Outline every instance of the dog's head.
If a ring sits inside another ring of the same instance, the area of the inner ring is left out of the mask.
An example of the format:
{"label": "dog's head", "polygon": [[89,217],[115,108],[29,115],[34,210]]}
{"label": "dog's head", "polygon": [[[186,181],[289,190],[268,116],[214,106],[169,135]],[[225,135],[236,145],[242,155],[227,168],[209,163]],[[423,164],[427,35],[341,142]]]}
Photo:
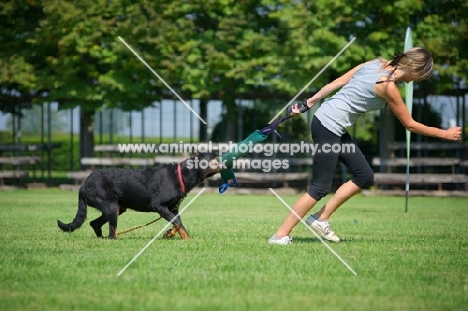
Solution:
{"label": "dog's head", "polygon": [[218,162],[219,155],[218,152],[212,151],[214,152],[201,152],[192,154],[189,159],[185,160],[183,164],[184,168],[188,168],[191,172],[195,173],[193,177],[197,177],[197,183],[201,183],[204,180],[214,175],[219,172],[221,168],[222,168]]}

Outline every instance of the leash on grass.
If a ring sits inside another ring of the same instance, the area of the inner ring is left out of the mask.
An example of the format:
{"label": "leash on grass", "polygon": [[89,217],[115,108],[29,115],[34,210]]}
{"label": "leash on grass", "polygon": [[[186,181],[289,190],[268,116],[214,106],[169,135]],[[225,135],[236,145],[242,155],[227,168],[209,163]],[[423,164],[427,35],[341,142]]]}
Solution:
{"label": "leash on grass", "polygon": [[[137,229],[142,228],[154,223],[162,218],[162,216],[160,216],[160,217],[144,225],[142,225],[136,226],[127,230],[120,232],[119,231],[119,235],[124,234]],[[172,210],[173,211],[178,209],[182,201],[184,200],[185,196],[184,197],[183,196]]]}
{"label": "leash on grass", "polygon": [[121,235],[125,233],[127,233],[134,230],[145,227],[153,223],[154,223],[162,218],[162,216],[160,216],[160,217],[144,225],[142,225],[136,226],[127,230],[120,232],[119,231],[119,235]]}

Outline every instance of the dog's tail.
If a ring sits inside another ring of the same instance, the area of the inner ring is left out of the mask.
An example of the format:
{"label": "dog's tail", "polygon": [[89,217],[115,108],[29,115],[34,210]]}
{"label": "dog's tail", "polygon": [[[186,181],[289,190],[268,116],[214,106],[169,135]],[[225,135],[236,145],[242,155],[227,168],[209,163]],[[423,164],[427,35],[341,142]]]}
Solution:
{"label": "dog's tail", "polygon": [[71,223],[67,224],[62,223],[60,220],[57,220],[57,223],[60,228],[61,229],[66,232],[71,232],[79,228],[84,222],[86,218],[87,214],[87,207],[85,195],[83,189],[80,189],[78,199],[78,210],[75,217]]}

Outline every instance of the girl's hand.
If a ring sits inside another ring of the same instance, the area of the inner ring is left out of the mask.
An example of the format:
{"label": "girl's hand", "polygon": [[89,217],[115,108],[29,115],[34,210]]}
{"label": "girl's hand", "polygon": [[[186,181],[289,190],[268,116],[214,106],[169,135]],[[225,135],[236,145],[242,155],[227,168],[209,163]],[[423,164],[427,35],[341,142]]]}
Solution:
{"label": "girl's hand", "polygon": [[300,109],[299,111],[299,106],[297,102],[296,104],[292,105],[289,110],[290,114],[292,115],[296,115],[301,113]]}
{"label": "girl's hand", "polygon": [[289,112],[291,115],[295,115],[301,113],[303,113],[309,110],[310,108],[307,104],[306,102],[300,102],[295,104],[289,108]]}
{"label": "girl's hand", "polygon": [[452,141],[459,141],[461,138],[461,127],[452,127],[448,129],[447,128],[444,139]]}

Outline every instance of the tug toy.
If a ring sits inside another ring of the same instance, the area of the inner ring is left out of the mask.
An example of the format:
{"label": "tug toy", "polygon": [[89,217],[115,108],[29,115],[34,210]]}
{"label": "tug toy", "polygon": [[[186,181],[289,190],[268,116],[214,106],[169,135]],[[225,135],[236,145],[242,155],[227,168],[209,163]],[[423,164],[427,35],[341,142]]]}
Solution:
{"label": "tug toy", "polygon": [[[276,130],[279,125],[283,122],[287,120],[293,116],[291,115],[283,117],[268,126],[267,126],[260,130],[257,130],[250,134],[247,138],[240,142],[235,146],[228,152],[219,157],[222,164],[223,162],[226,168],[220,171],[221,179],[223,183],[219,188],[219,193],[223,194],[228,188],[235,187],[237,183],[233,169],[232,169],[234,160],[240,158],[246,154],[250,148],[247,147],[263,142],[273,131],[279,138],[283,138]],[[247,150],[246,152],[242,152],[239,150]],[[288,111],[291,112],[291,107]]]}

